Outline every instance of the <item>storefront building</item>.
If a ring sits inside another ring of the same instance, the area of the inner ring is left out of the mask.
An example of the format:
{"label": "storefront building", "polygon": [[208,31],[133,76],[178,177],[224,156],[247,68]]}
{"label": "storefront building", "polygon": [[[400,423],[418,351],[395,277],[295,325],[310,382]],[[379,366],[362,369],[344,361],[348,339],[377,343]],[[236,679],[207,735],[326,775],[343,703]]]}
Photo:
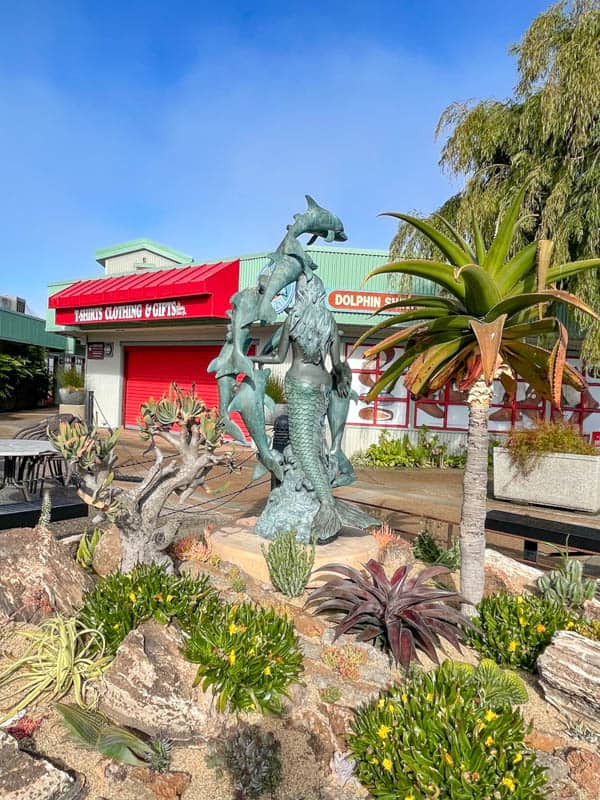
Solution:
{"label": "storefront building", "polygon": [[[230,297],[239,288],[255,285],[260,272],[268,268],[268,254],[250,255],[207,264],[196,261],[190,256],[145,239],[98,251],[95,257],[105,273],[102,277],[50,285],[48,330],[73,334],[85,342],[87,354],[86,387],[93,391],[98,425],[135,427],[141,402],[166,391],[171,381],[188,388],[192,383],[209,406],[218,405],[215,378],[205,370],[223,343]],[[416,402],[407,394],[400,379],[394,389],[368,404],[364,397],[383,371],[400,355],[400,348],[391,348],[375,358],[364,358],[365,346],[354,350],[354,341],[378,319],[372,314],[398,295],[385,276],[378,276],[362,288],[365,274],[387,260],[387,251],[353,249],[334,245],[307,248],[319,268],[319,274],[327,290],[327,302],[341,330],[347,359],[353,371],[353,386],[360,399],[351,405],[346,436],[346,448],[349,454],[365,448],[386,431],[392,436],[408,434],[412,439],[423,424],[438,433],[452,451],[463,443],[467,427],[467,408],[464,395],[449,386],[430,399]],[[514,398],[507,397],[499,384],[495,390],[490,419],[491,435],[547,417],[551,410],[523,382]],[[600,380],[590,380],[589,390],[580,395],[565,389],[565,416],[578,424],[587,436],[600,431]],[[285,310],[293,301],[292,286],[273,301],[284,320]],[[411,289],[416,293],[434,293],[434,284],[416,279]],[[258,348],[273,330],[264,329],[256,334]]]}

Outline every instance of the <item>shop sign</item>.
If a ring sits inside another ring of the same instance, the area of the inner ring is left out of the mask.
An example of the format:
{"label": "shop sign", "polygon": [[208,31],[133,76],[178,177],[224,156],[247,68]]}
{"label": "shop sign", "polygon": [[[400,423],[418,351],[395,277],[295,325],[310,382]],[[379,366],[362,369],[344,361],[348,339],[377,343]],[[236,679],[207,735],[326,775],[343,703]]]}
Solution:
{"label": "shop sign", "polygon": [[69,309],[56,309],[56,324],[70,325],[81,325],[92,324],[155,321],[162,321],[172,319],[180,319],[203,316],[207,311],[207,297],[186,299],[182,301],[176,300],[141,302]]}
{"label": "shop sign", "polygon": [[87,358],[94,360],[100,360],[104,359],[105,355],[105,346],[104,342],[88,342],[87,347]]}
{"label": "shop sign", "polygon": [[[346,290],[342,289],[329,290],[327,297],[327,305],[330,310],[347,313],[372,313],[395,301],[406,298],[408,295],[392,293]],[[391,310],[383,312],[385,314],[397,314],[398,310]],[[413,307],[404,307],[404,310],[408,310]]]}

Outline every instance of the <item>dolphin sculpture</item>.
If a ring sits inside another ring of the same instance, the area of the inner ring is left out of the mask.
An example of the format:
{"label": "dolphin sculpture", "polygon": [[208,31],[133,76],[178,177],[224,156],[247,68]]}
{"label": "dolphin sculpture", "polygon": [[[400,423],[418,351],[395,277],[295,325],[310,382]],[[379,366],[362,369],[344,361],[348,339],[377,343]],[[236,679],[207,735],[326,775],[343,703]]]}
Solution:
{"label": "dolphin sculpture", "polygon": [[305,195],[308,209],[303,213],[294,215],[294,223],[287,228],[294,237],[307,233],[312,234],[307,244],[312,246],[319,236],[329,243],[334,241],[343,242],[347,240],[347,236],[344,231],[343,223],[334,213],[322,207],[309,195]]}
{"label": "dolphin sculpture", "polygon": [[258,456],[262,466],[254,471],[253,478],[258,477],[266,471],[270,471],[279,481],[283,480],[283,472],[281,464],[281,455],[272,450],[266,434],[264,408],[265,403],[274,402],[265,396],[266,383],[270,374],[271,369],[256,369],[253,376],[246,376],[239,386],[228,408],[228,412],[237,411],[239,412],[257,448]]}
{"label": "dolphin sculpture", "polygon": [[284,287],[291,283],[295,283],[301,274],[305,274],[308,280],[312,279],[314,271],[318,266],[304,250],[290,230],[288,231],[275,252],[271,253],[268,257],[274,268],[266,280],[262,280],[259,284],[259,293],[261,297],[258,309],[258,316],[263,323],[273,323],[277,317],[272,307],[272,300]]}
{"label": "dolphin sculpture", "polygon": [[234,294],[231,299],[233,309],[227,312],[230,318],[224,344],[218,356],[210,362],[206,371],[215,373],[217,381],[226,374],[236,376],[240,374],[252,376],[254,369],[253,363],[246,354],[250,343],[248,335],[248,327],[257,320],[256,314],[259,295],[257,287],[250,287]]}
{"label": "dolphin sculpture", "polygon": [[[337,465],[337,473],[331,483],[332,487],[347,485],[357,479],[352,465],[342,449],[342,441],[348,414],[349,405],[352,400],[358,401],[358,394],[351,389],[344,394],[336,390],[337,379],[334,375],[334,385],[329,397],[327,416],[331,434],[331,442],[330,453],[334,458]],[[341,363],[342,378],[350,387],[352,376],[350,366],[345,362]]]}

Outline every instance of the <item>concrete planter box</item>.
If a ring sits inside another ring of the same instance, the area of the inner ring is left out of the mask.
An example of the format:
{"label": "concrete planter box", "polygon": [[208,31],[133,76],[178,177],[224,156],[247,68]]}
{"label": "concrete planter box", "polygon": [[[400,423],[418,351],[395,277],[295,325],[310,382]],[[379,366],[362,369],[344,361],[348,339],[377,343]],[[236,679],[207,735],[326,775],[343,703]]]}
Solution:
{"label": "concrete planter box", "polygon": [[525,476],[521,474],[511,460],[507,448],[495,447],[494,454],[493,489],[495,498],[517,502],[596,513],[600,511],[600,456],[556,453],[542,455],[531,472]]}
{"label": "concrete planter box", "polygon": [[86,397],[86,389],[59,388],[58,390],[60,403],[67,405],[84,405]]}

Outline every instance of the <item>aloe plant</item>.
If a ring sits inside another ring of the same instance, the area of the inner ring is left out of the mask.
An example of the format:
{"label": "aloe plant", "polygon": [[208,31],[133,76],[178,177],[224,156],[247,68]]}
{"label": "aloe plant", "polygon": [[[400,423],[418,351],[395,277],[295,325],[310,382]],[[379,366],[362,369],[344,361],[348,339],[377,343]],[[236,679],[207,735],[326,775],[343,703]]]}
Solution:
{"label": "aloe plant", "polygon": [[171,742],[166,737],[160,736],[148,742],[131,730],[114,724],[108,717],[94,710],[81,708],[72,704],[55,703],[54,707],[60,715],[63,723],[74,740],[81,746],[96,750],[104,756],[129,765],[139,767],[149,767],[159,772],[167,771],[170,761]]}
{"label": "aloe plant", "polygon": [[331,573],[332,577],[310,595],[306,605],[315,607],[315,613],[327,613],[336,617],[335,638],[347,633],[355,633],[358,641],[372,642],[391,654],[395,661],[407,670],[420,649],[433,661],[438,664],[437,648],[446,640],[459,649],[460,627],[468,625],[468,621],[458,611],[446,604],[447,600],[457,600],[458,594],[428,585],[430,580],[443,574],[449,574],[449,569],[441,566],[431,567],[411,576],[409,566],[401,566],[389,579],[381,564],[371,558],[362,572],[343,565],[326,565],[315,572]]}
{"label": "aloe plant", "polygon": [[[527,186],[523,186],[498,224],[496,236],[487,248],[475,218],[468,239],[440,216],[438,228],[414,216],[391,212],[387,214],[411,225],[431,242],[444,260],[404,259],[372,269],[365,280],[377,275],[408,275],[432,281],[443,291],[438,295],[413,295],[390,303],[378,311],[399,311],[373,327],[357,340],[357,346],[392,327],[392,333],[365,352],[367,358],[394,346],[407,345],[403,354],[385,370],[366,397],[371,400],[402,377],[407,390],[415,397],[429,396],[453,381],[465,393],[469,407],[468,441],[460,535],[461,551],[461,591],[466,612],[472,614],[483,594],[485,537],[484,532],[487,479],[488,415],[495,377],[500,379],[506,391],[514,395],[517,375],[522,377],[541,396],[560,409],[562,382],[582,391],[585,379],[566,360],[568,333],[557,316],[541,316],[549,304],[564,304],[598,319],[594,311],[573,295],[554,286],[584,270],[600,268],[600,258],[552,265],[552,242],[545,240],[533,242],[511,256],[511,248]],[[554,338],[551,350],[531,340]]]}

